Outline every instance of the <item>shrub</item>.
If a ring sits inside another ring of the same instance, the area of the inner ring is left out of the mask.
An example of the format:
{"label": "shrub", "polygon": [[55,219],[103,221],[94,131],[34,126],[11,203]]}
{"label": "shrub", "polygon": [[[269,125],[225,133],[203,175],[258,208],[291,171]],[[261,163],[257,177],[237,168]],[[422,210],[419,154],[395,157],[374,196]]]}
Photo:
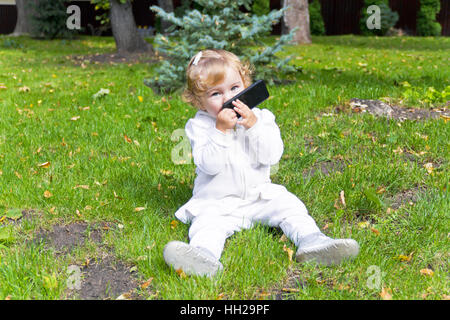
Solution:
{"label": "shrub", "polygon": [[258,15],[265,15],[269,13],[270,11],[270,0],[254,0],[251,9],[253,14]]}
{"label": "shrub", "polygon": [[437,36],[441,35],[442,28],[440,24],[436,20],[436,16],[440,10],[440,0],[420,0],[420,9],[417,16],[417,35],[424,36]]}
{"label": "shrub", "polygon": [[309,4],[310,26],[310,30],[311,34],[316,35],[324,35],[325,33],[325,27],[321,11],[321,5],[319,0],[314,0],[313,2]]}

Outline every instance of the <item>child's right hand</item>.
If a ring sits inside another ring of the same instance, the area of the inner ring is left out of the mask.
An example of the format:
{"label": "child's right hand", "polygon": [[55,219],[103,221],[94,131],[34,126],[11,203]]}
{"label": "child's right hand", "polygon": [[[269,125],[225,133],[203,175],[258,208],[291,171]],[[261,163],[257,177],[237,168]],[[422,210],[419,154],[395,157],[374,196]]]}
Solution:
{"label": "child's right hand", "polygon": [[225,108],[220,111],[217,116],[216,121],[216,128],[226,134],[226,130],[234,128],[237,122],[237,116],[235,111],[231,109],[227,108]]}

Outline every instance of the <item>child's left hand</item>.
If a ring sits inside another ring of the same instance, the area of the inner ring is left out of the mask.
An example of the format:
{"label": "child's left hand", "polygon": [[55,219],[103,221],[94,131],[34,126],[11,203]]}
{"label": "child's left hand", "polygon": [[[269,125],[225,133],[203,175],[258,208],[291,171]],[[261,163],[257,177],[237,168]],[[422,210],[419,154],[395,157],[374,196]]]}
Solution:
{"label": "child's left hand", "polygon": [[239,100],[237,99],[237,100],[232,102],[234,106],[234,110],[239,114],[241,115],[241,119],[237,121],[237,123],[243,126],[247,129],[251,128],[257,121],[257,118],[251,109],[245,104]]}

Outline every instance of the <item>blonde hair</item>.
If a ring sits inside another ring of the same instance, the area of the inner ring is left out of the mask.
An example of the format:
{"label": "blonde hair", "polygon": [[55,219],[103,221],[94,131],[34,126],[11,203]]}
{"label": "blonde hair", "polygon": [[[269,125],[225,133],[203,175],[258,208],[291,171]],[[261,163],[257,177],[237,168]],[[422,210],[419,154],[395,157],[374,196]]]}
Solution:
{"label": "blonde hair", "polygon": [[182,95],[184,101],[193,105],[196,109],[201,109],[201,98],[209,88],[220,83],[224,80],[227,66],[235,69],[240,75],[245,87],[248,87],[252,82],[251,77],[252,69],[250,64],[241,62],[239,58],[234,54],[226,50],[208,49],[199,52],[198,54],[191,58],[186,71],[186,86]]}

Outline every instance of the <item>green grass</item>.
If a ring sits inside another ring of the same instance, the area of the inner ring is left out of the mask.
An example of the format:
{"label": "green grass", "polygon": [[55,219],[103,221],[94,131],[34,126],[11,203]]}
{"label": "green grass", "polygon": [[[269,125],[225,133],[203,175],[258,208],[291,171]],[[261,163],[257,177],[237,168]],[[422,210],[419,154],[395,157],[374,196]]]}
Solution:
{"label": "green grass", "polygon": [[[296,250],[291,242],[283,242],[281,231],[261,226],[235,234],[227,241],[222,260],[225,270],[218,278],[181,277],[165,265],[162,256],[163,246],[172,239],[187,241],[188,225],[173,224],[175,210],[191,197],[195,173],[193,164],[176,165],[172,162],[171,152],[180,142],[171,138],[174,131],[182,128],[195,111],[176,95],[160,97],[143,85],[143,78],[154,76],[154,66],[142,64],[85,64],[85,68],[75,65],[67,56],[114,52],[113,38],[84,37],[73,41],[38,41],[22,37],[13,39],[16,45],[4,44],[5,37],[0,38],[0,220],[8,209],[35,209],[34,219],[13,223],[4,218],[0,224],[4,240],[0,241],[0,299],[64,299],[66,295],[67,266],[97,257],[98,251],[93,244],[82,247],[68,255],[58,255],[31,241],[39,228],[48,229],[51,225],[82,220],[89,222],[108,221],[114,226],[103,237],[112,255],[136,266],[139,282],[153,277],[149,290],[140,292],[145,299],[272,299],[284,288],[292,289],[288,297],[298,299],[380,299],[383,288],[395,299],[442,299],[448,296],[449,214],[449,124],[443,119],[396,122],[363,114],[335,113],[334,108],[352,98],[375,99],[387,97],[396,103],[429,108],[420,99],[406,100],[401,82],[407,81],[421,93],[432,87],[441,92],[450,82],[449,56],[450,42],[449,38],[387,38],[341,36],[337,37],[314,37],[312,46],[289,46],[282,55],[293,54],[293,63],[303,68],[292,84],[268,88],[273,98],[264,106],[276,114],[285,147],[284,155],[271,181],[284,185],[304,202],[320,227],[331,237],[352,237],[360,243],[361,252],[355,260],[332,268],[289,262],[286,247]],[[389,208],[392,197],[419,186],[426,189],[414,201],[395,210]],[[304,176],[303,172],[326,160],[345,163],[342,172]],[[103,87],[111,92],[98,100],[91,97]],[[342,189],[345,193],[346,207],[336,201]],[[433,162],[434,170],[429,174],[424,165]],[[433,270],[433,275],[423,275],[423,269]],[[407,151],[413,151],[417,156],[405,157]],[[38,166],[48,161],[49,167]],[[146,207],[137,213],[136,207]]]}

